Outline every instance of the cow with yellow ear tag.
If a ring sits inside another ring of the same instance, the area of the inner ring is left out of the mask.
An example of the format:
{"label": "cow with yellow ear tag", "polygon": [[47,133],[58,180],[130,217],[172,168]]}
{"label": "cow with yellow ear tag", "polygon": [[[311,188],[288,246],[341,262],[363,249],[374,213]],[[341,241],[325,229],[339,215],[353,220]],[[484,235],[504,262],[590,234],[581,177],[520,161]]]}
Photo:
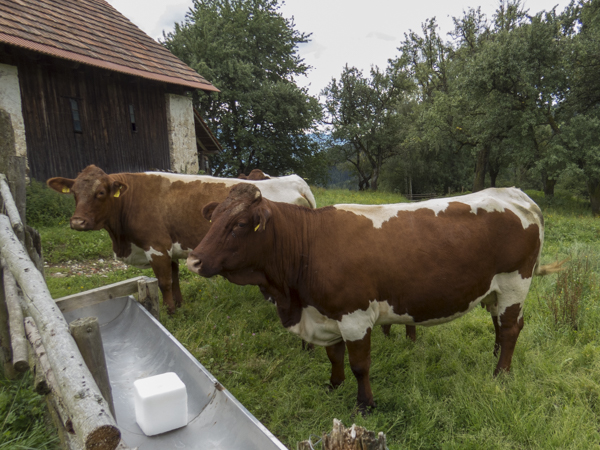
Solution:
{"label": "cow with yellow ear tag", "polygon": [[208,176],[176,174],[161,172],[126,173],[108,174],[92,164],[86,168],[74,179],[60,177],[52,178],[47,181],[48,186],[60,193],[74,195],[77,207],[70,221],[71,228],[80,231],[87,231],[105,229],[111,238],[115,255],[128,264],[143,268],[152,268],[158,280],[164,301],[170,314],[183,303],[179,283],[179,259],[187,258],[188,253],[203,239],[211,224],[201,216],[202,207],[210,202],[224,200],[232,186],[241,183],[259,185],[265,197],[310,208],[316,207],[313,195],[305,181],[295,175],[258,180],[227,179]]}

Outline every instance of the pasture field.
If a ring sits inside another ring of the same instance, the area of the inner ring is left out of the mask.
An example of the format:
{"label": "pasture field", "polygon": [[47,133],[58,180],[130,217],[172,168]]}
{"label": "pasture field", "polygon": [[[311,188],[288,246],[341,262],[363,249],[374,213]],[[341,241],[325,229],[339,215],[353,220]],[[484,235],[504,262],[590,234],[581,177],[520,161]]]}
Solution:
{"label": "pasture field", "polygon": [[[489,314],[481,307],[457,321],[434,327],[417,327],[417,343],[405,339],[403,326],[393,326],[391,338],[385,338],[379,327],[373,332],[371,380],[377,408],[366,418],[355,414],[356,381],[347,365],[345,383],[332,393],[326,389],[331,367],[323,348],[303,352],[300,339],[282,328],[273,305],[264,300],[257,287],[239,287],[220,278],[204,279],[189,272],[181,262],[181,279],[185,305],[170,318],[162,308],[163,323],[179,341],[229,389],[246,407],[290,449],[295,449],[298,441],[311,438],[314,444],[322,433],[330,431],[334,417],[348,426],[355,423],[375,432],[386,432],[389,449],[591,449],[600,447],[600,219],[593,219],[585,202],[560,194],[548,202],[540,192],[527,192],[543,209],[547,228],[542,263],[571,258],[563,273],[534,279],[524,310],[525,325],[515,349],[511,373],[492,377],[497,359],[493,356],[494,332]],[[67,261],[92,262],[111,257],[110,243],[106,232],[72,232],[64,218],[39,228],[42,235],[48,285],[55,298],[143,274],[152,276],[152,271],[129,268],[100,275],[55,277],[55,264]],[[318,206],[336,203],[391,203],[405,201],[400,195],[315,189]]]}

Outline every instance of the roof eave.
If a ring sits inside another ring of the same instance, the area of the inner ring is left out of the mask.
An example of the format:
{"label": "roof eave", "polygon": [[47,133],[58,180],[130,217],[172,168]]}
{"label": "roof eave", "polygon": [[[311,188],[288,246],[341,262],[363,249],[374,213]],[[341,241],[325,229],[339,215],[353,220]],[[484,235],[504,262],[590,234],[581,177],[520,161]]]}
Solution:
{"label": "roof eave", "polygon": [[136,76],[147,79],[178,85],[210,92],[220,92],[220,90],[211,84],[192,80],[187,80],[180,78],[148,72],[93,58],[68,51],[45,45],[2,33],[0,33],[0,41],[8,44],[13,45],[52,56],[77,62],[113,71]]}

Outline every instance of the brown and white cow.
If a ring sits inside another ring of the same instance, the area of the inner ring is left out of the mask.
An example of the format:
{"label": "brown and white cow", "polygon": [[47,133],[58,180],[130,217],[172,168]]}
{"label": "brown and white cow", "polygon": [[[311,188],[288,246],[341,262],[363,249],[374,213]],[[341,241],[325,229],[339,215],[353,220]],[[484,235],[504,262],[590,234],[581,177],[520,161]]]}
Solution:
{"label": "brown and white cow", "polygon": [[203,215],[212,221],[212,227],[199,245],[188,257],[187,268],[207,278],[219,274],[235,283],[260,285],[275,299],[282,325],[308,342],[325,346],[332,365],[331,385],[336,388],[344,379],[344,353],[347,345],[351,369],[358,382],[358,404],[361,410],[374,405],[369,379],[371,330],[377,324],[435,325],[450,321],[467,313],[481,303],[490,311],[496,334],[494,353],[500,355],[495,372],[509,370],[516,341],[523,326],[523,304],[534,274],[550,273],[554,266],[539,266],[544,233],[542,214],[537,205],[519,189],[491,189],[460,197],[432,200],[416,204],[364,205],[343,204],[312,210],[269,201],[252,185],[237,185],[222,204],[212,203],[204,207]]}
{"label": "brown and white cow", "polygon": [[238,175],[238,178],[242,179],[253,180],[261,180],[270,179],[271,177],[263,172],[259,169],[254,169],[247,175],[243,173],[242,173]]}
{"label": "brown and white cow", "polygon": [[128,264],[143,268],[151,267],[157,277],[164,301],[170,313],[182,304],[178,273],[179,269],[178,260],[186,258],[190,250],[197,246],[208,230],[210,225],[201,214],[202,207],[210,202],[224,200],[232,186],[241,183],[259,183],[265,198],[312,208],[316,207],[314,197],[309,187],[303,179],[294,175],[257,181],[155,172],[107,174],[98,167],[91,165],[84,169],[76,179],[52,178],[46,182],[53,189],[64,194],[75,194],[76,210],[70,221],[71,228],[81,231],[106,229],[111,239],[115,255]]}

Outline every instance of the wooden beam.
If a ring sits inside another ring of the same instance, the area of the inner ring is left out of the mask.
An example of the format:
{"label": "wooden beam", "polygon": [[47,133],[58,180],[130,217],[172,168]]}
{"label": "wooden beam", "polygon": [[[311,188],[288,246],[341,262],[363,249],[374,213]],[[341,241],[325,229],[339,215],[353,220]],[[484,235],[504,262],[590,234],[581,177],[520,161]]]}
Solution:
{"label": "wooden beam", "polygon": [[110,382],[106,362],[99,325],[97,317],[86,317],[72,321],[69,326],[72,335],[78,347],[87,366],[94,378],[104,398],[109,405],[113,417],[116,417]]}
{"label": "wooden beam", "polygon": [[114,450],[120,442],[120,433],[106,403],[86,365],[69,331],[68,325],[52,298],[44,279],[29,257],[26,251],[15,235],[9,220],[6,216],[0,215],[0,252],[7,262],[8,267],[23,290],[25,302],[37,326],[61,395],[61,399],[72,416],[73,428],[86,449]]}
{"label": "wooden beam", "polygon": [[159,322],[160,320],[159,291],[157,279],[153,278],[144,277],[144,279],[138,280],[138,302],[142,304]]}
{"label": "wooden beam", "polygon": [[138,293],[138,281],[150,278],[144,276],[140,276],[131,279],[79,293],[57,299],[55,301],[61,312],[68,312],[86,306],[90,306],[111,299],[130,295]]}

